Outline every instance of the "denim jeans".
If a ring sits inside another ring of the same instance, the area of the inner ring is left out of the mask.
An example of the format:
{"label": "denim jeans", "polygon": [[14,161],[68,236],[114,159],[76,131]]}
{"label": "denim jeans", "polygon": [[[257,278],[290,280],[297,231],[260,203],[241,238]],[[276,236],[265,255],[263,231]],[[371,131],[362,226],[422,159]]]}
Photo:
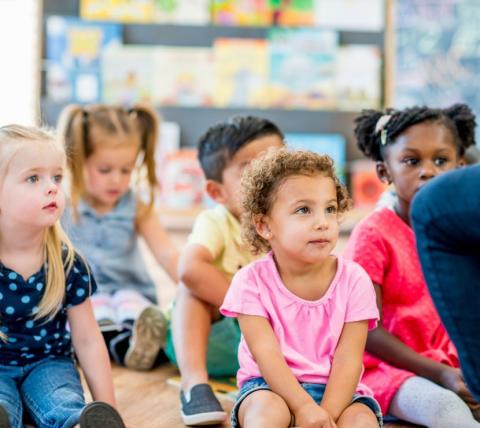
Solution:
{"label": "denim jeans", "polygon": [[469,389],[478,401],[480,401],[480,164],[450,172],[434,179],[419,192],[414,199],[411,211],[412,224],[416,235],[417,246],[423,272],[435,305],[450,337],[458,350],[462,371]]}
{"label": "denim jeans", "polygon": [[[240,428],[240,424],[238,418],[238,412],[241,404],[247,396],[256,391],[263,390],[271,390],[263,377],[248,379],[242,386],[240,390],[236,401],[232,409],[230,421],[232,428]],[[370,408],[376,417],[380,428],[383,428],[383,420],[380,406],[376,400],[372,397],[354,393],[352,399],[351,403],[361,403]],[[317,404],[321,403],[326,388],[326,384],[300,383],[302,387],[313,399]],[[291,426],[294,426],[294,419],[292,415]]]}
{"label": "denim jeans", "polygon": [[86,406],[79,374],[72,359],[65,357],[57,357],[55,358],[46,358],[40,361],[24,366],[10,366],[0,365],[0,403],[6,410],[10,418],[12,428],[23,428],[23,413],[25,408],[28,412],[38,428],[70,428],[78,423],[81,411]]}

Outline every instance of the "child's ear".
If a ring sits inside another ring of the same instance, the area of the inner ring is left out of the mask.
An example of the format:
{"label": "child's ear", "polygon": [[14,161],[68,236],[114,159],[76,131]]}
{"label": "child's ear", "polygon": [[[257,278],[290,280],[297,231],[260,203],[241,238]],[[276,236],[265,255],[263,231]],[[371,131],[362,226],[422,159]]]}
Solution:
{"label": "child's ear", "polygon": [[267,217],[264,215],[257,215],[254,219],[254,223],[257,233],[264,239],[268,241],[272,238],[272,234],[268,224]]}
{"label": "child's ear", "polygon": [[386,164],[384,161],[378,161],[376,164],[376,170],[378,178],[384,183],[388,184],[392,184],[392,180]]}
{"label": "child's ear", "polygon": [[215,180],[207,179],[205,183],[205,190],[209,197],[216,202],[220,204],[225,204],[226,202],[226,198],[224,190],[223,185]]}

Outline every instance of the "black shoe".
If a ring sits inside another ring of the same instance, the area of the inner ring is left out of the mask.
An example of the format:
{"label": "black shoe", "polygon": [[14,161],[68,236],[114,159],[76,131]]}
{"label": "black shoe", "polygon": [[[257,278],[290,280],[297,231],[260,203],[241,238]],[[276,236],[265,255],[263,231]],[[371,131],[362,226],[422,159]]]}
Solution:
{"label": "black shoe", "polygon": [[81,414],[79,423],[81,428],[125,428],[125,426],[120,415],[113,407],[106,403],[102,402],[91,402],[83,410]]}
{"label": "black shoe", "polygon": [[4,407],[0,405],[0,428],[11,428],[11,427],[8,415]]}
{"label": "black shoe", "polygon": [[181,407],[181,413],[182,419],[185,425],[209,425],[222,423],[226,417],[226,413],[223,409],[220,403],[216,397],[210,385],[206,384],[198,384],[190,389],[190,394],[184,394],[182,390],[180,393]]}

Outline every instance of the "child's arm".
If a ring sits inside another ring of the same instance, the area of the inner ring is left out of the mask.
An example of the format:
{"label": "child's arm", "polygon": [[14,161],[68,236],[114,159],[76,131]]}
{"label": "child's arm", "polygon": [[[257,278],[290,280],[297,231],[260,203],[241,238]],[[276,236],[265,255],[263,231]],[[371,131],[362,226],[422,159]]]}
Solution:
{"label": "child's arm", "polygon": [[177,268],[179,253],[176,246],[170,238],[159,219],[158,213],[152,208],[149,212],[146,206],[139,202],[139,209],[136,224],[138,232],[143,238],[157,261],[165,270],[175,283],[178,283]]}
{"label": "child's arm", "polygon": [[274,392],[284,399],[291,411],[295,416],[295,425],[300,427],[321,426],[336,426],[327,411],[317,404],[301,386],[288,366],[282,353],[272,328],[267,319],[260,316],[238,314],[238,319],[241,329],[249,349],[258,365],[262,375],[272,390]]}
{"label": "child's arm", "polygon": [[195,296],[216,307],[220,307],[222,304],[230,284],[229,278],[213,265],[214,259],[210,251],[203,245],[193,243],[186,246],[181,255],[179,261],[179,274],[180,280]]}
{"label": "child's arm", "polygon": [[[368,333],[366,350],[376,357],[396,367],[413,372],[419,376],[424,377],[451,390],[461,396],[467,402],[473,400],[466,387],[459,370],[428,358],[416,352],[396,337],[383,328],[380,321],[376,329]],[[382,293],[380,285],[374,284],[377,297],[377,304],[380,314],[382,314]]]}
{"label": "child's arm", "polygon": [[353,395],[358,384],[362,368],[362,358],[367,338],[368,328],[368,321],[361,321],[345,323],[338,343],[335,351],[330,374],[326,389],[321,404],[328,412],[332,417],[336,421],[346,407],[350,404]]}
{"label": "child's arm", "polygon": [[96,322],[91,305],[90,299],[86,299],[85,301],[78,305],[69,308],[67,312],[74,349],[84,374],[91,393],[94,400],[102,401],[116,407],[112,378],[111,368],[108,353],[102,336]]}

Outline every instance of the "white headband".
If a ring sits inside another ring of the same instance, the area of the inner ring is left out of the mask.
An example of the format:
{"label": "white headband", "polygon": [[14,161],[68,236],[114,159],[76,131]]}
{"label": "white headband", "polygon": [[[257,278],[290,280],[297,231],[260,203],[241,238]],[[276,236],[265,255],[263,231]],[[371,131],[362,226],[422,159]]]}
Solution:
{"label": "white headband", "polygon": [[387,131],[385,128],[392,116],[387,114],[383,114],[378,120],[375,127],[375,134],[377,134],[381,131],[381,144],[384,145],[387,143]]}

